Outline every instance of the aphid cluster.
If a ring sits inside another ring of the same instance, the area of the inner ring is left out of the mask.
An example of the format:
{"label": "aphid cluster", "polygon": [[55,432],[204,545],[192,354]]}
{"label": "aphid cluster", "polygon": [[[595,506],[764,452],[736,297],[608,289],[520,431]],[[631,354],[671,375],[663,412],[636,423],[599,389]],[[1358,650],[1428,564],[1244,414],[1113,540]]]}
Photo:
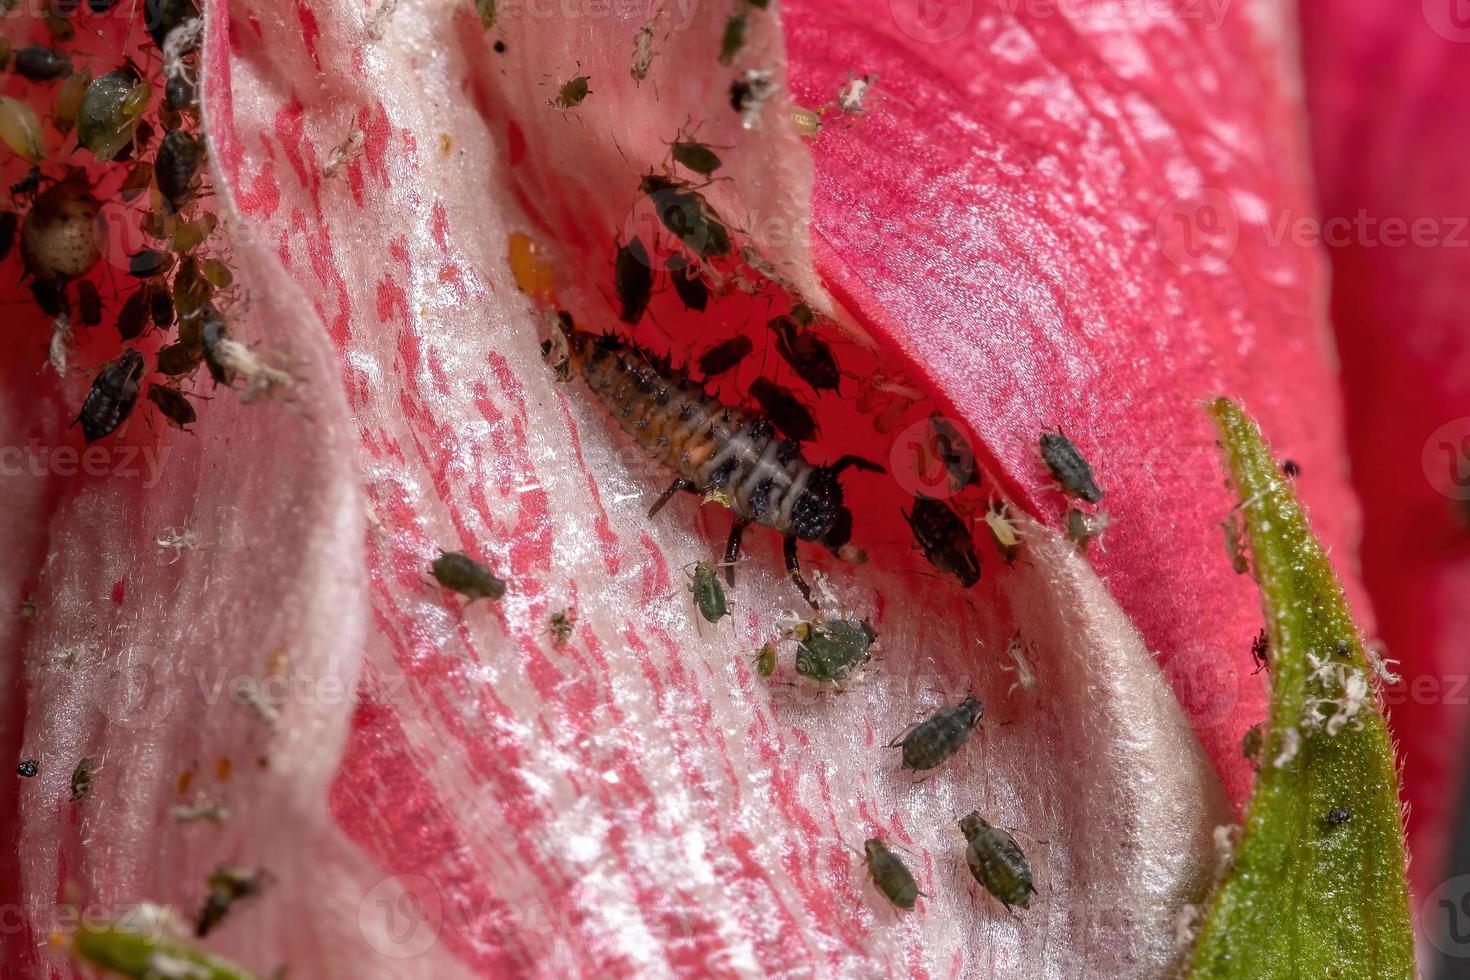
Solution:
{"label": "aphid cluster", "polygon": [[[197,418],[184,384],[202,363],[219,384],[244,379],[250,394],[288,381],[231,338],[218,306],[234,279],[226,263],[205,253],[218,219],[198,207],[207,152],[198,128],[195,73],[202,25],[196,0],[147,0],[135,8],[162,62],[146,51],[94,76],[60,46],[31,45],[16,52],[15,75],[37,87],[24,98],[0,98],[0,138],[32,165],[26,176],[11,184],[12,198],[24,210],[0,212],[0,259],[17,239],[28,284],[41,310],[53,319],[48,359],[58,373],[67,373],[74,326],[99,326],[111,318],[121,349],[97,370],[75,420],[88,443],[108,436],[125,424],[143,394],[167,424],[184,429]],[[111,185],[121,203],[145,205],[131,210],[150,244],[126,258],[127,278],[94,275],[101,256],[96,228],[104,209],[96,188]],[[51,127],[90,155],[86,165],[72,165],[55,153],[32,105],[45,87],[55,88]],[[153,358],[131,344],[152,329],[178,335]],[[87,16],[72,2],[61,19],[49,18],[58,42],[72,37],[72,20]],[[85,7],[95,15],[113,6],[103,0],[92,0]]]}

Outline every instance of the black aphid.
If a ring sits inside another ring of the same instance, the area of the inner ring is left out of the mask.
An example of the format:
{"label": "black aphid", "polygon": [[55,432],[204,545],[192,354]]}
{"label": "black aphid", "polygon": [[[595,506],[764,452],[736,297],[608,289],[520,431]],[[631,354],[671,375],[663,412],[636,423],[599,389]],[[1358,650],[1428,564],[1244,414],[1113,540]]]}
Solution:
{"label": "black aphid", "polygon": [[704,377],[712,377],[731,370],[753,350],[753,343],[748,336],[740,334],[723,341],[703,353],[696,362],[698,369]]}
{"label": "black aphid", "polygon": [[1009,910],[1014,906],[1028,908],[1031,895],[1035,892],[1031,870],[1021,849],[1008,831],[992,826],[975,811],[958,821],[960,828],[969,842],[966,851],[967,864],[974,878]]}
{"label": "black aphid", "polygon": [[434,560],[431,567],[434,578],[443,586],[472,600],[487,598],[493,601],[500,599],[506,591],[506,583],[491,573],[487,567],[464,554],[459,552],[441,552],[440,556]]}
{"label": "black aphid", "polygon": [[640,190],[650,199],[661,222],[700,258],[729,255],[733,249],[729,230],[702,195],[687,182],[670,176],[651,173],[640,179]]}
{"label": "black aphid", "polygon": [[181,73],[168,79],[165,87],[165,99],[167,107],[176,112],[197,109],[197,85],[187,74]]}
{"label": "black aphid", "polygon": [[176,389],[155,383],[149,386],[148,398],[174,427],[184,429],[195,422],[197,417],[195,410],[185,395]]}
{"label": "black aphid", "polygon": [[738,13],[731,16],[727,21],[722,36],[719,58],[720,64],[731,65],[744,45],[747,26],[747,19],[743,14]]}
{"label": "black aphid", "polygon": [[912,910],[920,893],[914,877],[899,857],[879,838],[869,838],[863,843],[868,871],[875,885],[894,905],[906,910]]}
{"label": "black aphid", "polygon": [[825,467],[807,462],[796,443],[776,438],[771,420],[722,404],[701,386],[670,367],[668,360],[612,335],[597,335],[577,330],[566,317],[561,319],[562,341],[547,344],[547,351],[568,370],[576,369],[618,424],[657,460],[675,471],[676,477],[648,511],[651,518],[680,490],[727,505],[734,518],[723,559],[730,582],[744,530],[750,523],[769,527],[785,536],[784,554],[788,572],[809,603],[814,602],[797,564],[797,541],[819,542],[845,561],[864,561],[863,552],[851,546],[852,514],[844,503],[839,476],[849,466],[872,469],[874,465],[856,457],[844,457]]}
{"label": "black aphid", "polygon": [[70,59],[61,51],[38,45],[31,45],[22,48],[15,53],[14,68],[21,76],[33,81],[48,81],[70,74],[73,69]]}
{"label": "black aphid", "polygon": [[1283,474],[1290,479],[1294,479],[1300,475],[1301,471],[1300,465],[1292,459],[1284,459],[1281,465]]}
{"label": "black aphid", "polygon": [[1104,498],[1104,491],[1097,485],[1091,467],[1068,437],[1059,429],[1055,432],[1044,432],[1040,437],[1039,444],[1043,460],[1053,476],[1065,492],[1092,504],[1098,504]]}
{"label": "black aphid", "polygon": [[148,249],[129,256],[129,271],[132,276],[142,279],[150,278],[164,274],[172,267],[174,260],[173,255],[167,251]]}
{"label": "black aphid", "polygon": [[17,767],[16,771],[18,776],[22,778],[32,778],[38,775],[39,769],[38,761],[33,759],[28,759],[20,762]]}
{"label": "black aphid", "polygon": [[675,161],[688,169],[709,178],[722,164],[720,157],[707,145],[691,139],[676,141],[670,144],[671,155]]}
{"label": "black aphid", "polygon": [[95,378],[74,424],[80,423],[86,442],[91,443],[112,433],[130,415],[138,396],[144,369],[144,358],[137,350],[128,349],[118,359],[103,366]]}
{"label": "black aphid", "polygon": [[177,210],[192,199],[197,189],[197,177],[205,157],[204,143],[179,129],[168,133],[162,141],[156,155],[154,166],[155,179],[162,196]]}
{"label": "black aphid", "polygon": [[70,781],[71,800],[74,802],[80,800],[87,795],[90,790],[95,773],[98,767],[96,760],[89,757],[84,757],[79,761],[72,774]]}
{"label": "black aphid", "polygon": [[166,289],[158,289],[150,291],[148,306],[150,315],[155,325],[162,329],[167,329],[173,325],[175,318],[175,309],[170,291]]}
{"label": "black aphid", "polygon": [[981,577],[980,564],[970,532],[958,515],[943,501],[916,494],[912,512],[903,514],[909,523],[916,541],[931,564],[941,571],[951,574],[966,588],[974,586]]}
{"label": "black aphid", "polygon": [[641,320],[650,299],[653,283],[652,265],[648,252],[639,238],[635,236],[625,245],[618,245],[615,262],[615,287],[621,306],[620,318],[626,323],[636,324]]}
{"label": "black aphid", "polygon": [[101,323],[102,307],[100,294],[95,283],[90,280],[82,280],[77,284],[78,302],[78,313],[80,321],[87,326],[95,326]]}
{"label": "black aphid", "polygon": [[801,315],[793,310],[793,315],[776,317],[767,324],[776,334],[778,352],[801,378],[817,391],[838,389],[841,375],[834,355],[829,345],[811,330],[808,319],[806,325],[800,322]]}
{"label": "black aphid", "polygon": [[[199,16],[199,10],[194,0],[143,0],[143,15],[144,23],[156,46],[161,50],[169,33],[184,23]],[[191,48],[180,53],[185,55]]]}
{"label": "black aphid", "polygon": [[160,373],[172,377],[188,374],[196,368],[202,359],[202,349],[198,346],[182,342],[176,342],[160,349],[157,358],[157,366]]}
{"label": "black aphid", "polygon": [[749,393],[758,403],[762,412],[779,431],[788,437],[799,442],[813,439],[817,433],[817,425],[809,409],[786,388],[764,378],[757,378],[750,384]]}
{"label": "black aphid", "polygon": [[213,930],[238,901],[256,895],[264,885],[266,876],[263,872],[238,867],[222,866],[215,869],[207,879],[209,892],[196,924],[196,936],[203,937]]}
{"label": "black aphid", "polygon": [[1334,806],[1327,811],[1326,818],[1326,822],[1332,826],[1337,826],[1349,820],[1351,816],[1350,811],[1345,808],[1338,806]]}
{"label": "black aphid", "polygon": [[19,222],[19,215],[13,211],[2,211],[0,215],[0,261],[4,260],[8,255],[14,243]]}
{"label": "black aphid", "polygon": [[1262,670],[1269,668],[1269,636],[1266,629],[1262,628],[1252,640],[1250,652],[1255,666],[1253,673],[1258,673]]}
{"label": "black aphid", "polygon": [[968,742],[984,710],[982,702],[971,694],[957,705],[940,709],[928,718],[914,725],[905,733],[889,743],[889,747],[902,748],[902,768],[918,771],[932,769],[942,764]]}
{"label": "black aphid", "polygon": [[709,290],[703,278],[699,264],[690,262],[683,254],[676,254],[669,257],[666,263],[675,291],[685,308],[703,312],[708,304]]}

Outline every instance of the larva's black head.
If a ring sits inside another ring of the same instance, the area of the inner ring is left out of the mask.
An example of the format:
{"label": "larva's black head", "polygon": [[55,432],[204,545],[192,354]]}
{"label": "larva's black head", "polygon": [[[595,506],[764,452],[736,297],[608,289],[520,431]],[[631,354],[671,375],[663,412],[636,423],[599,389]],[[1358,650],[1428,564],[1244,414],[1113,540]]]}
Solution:
{"label": "larva's black head", "polygon": [[828,467],[815,468],[793,505],[791,512],[791,531],[805,541],[825,541],[826,536],[833,530],[840,513],[847,513],[847,533],[850,537],[851,517],[843,503],[843,491],[836,474]]}
{"label": "larva's black head", "polygon": [[858,563],[866,560],[866,554],[850,544],[853,525],[851,512],[844,502],[843,491],[838,477],[843,466],[818,467],[812,474],[792,508],[791,515],[791,530],[803,540],[818,541],[843,560]]}

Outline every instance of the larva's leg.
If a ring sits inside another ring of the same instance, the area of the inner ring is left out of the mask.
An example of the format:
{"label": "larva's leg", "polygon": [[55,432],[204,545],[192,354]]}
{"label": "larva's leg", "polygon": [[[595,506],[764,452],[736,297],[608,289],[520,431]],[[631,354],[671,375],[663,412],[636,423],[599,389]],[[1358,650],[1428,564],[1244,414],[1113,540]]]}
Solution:
{"label": "larva's leg", "polygon": [[647,516],[651,519],[661,510],[674,494],[682,490],[690,491],[694,489],[694,484],[686,479],[679,477],[662,493],[649,510]]}
{"label": "larva's leg", "polygon": [[814,609],[820,608],[814,599],[810,588],[804,579],[800,570],[797,549],[798,538],[794,535],[786,537],[784,544],[784,555],[786,568],[789,576],[797,586],[806,602]]}
{"label": "larva's leg", "polygon": [[739,554],[743,532],[746,526],[746,522],[737,519],[733,521],[727,542],[723,562],[726,567],[726,576],[727,584],[734,585],[735,564]]}

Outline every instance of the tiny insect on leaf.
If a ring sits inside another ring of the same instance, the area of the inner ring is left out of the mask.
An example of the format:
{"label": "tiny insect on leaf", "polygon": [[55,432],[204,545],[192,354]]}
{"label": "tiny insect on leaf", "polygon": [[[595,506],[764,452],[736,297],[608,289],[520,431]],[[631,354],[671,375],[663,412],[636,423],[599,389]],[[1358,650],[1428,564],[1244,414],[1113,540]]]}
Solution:
{"label": "tiny insect on leaf", "polygon": [[804,677],[823,682],[841,682],[871,658],[870,648],[878,637],[867,620],[837,620],[821,621],[811,625],[807,635],[798,645],[795,663],[795,670]]}
{"label": "tiny insect on leaf", "polygon": [[960,829],[967,839],[966,860],[973,877],[1010,911],[1012,906],[1029,909],[1030,897],[1035,891],[1031,869],[1021,849],[1010,832],[991,825],[976,812],[972,812],[959,821]]}
{"label": "tiny insect on leaf", "polygon": [[494,601],[500,599],[506,591],[506,583],[492,574],[487,567],[461,552],[441,552],[440,556],[434,560],[431,567],[434,577],[442,586],[467,597],[471,601],[484,598]]}
{"label": "tiny insect on leaf", "polygon": [[716,574],[714,566],[706,562],[697,562],[690,578],[690,590],[699,613],[705,621],[713,624],[731,613],[724,588]]}
{"label": "tiny insect on leaf", "polygon": [[870,838],[864,842],[864,850],[868,871],[875,885],[884,896],[897,907],[907,910],[914,908],[919,894],[917,883],[912,874],[900,858],[879,838]]}

